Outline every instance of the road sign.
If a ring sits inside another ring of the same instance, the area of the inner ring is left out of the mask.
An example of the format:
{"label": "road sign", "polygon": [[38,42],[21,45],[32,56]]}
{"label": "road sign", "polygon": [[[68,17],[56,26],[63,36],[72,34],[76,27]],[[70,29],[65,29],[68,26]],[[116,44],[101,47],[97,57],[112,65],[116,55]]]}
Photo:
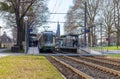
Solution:
{"label": "road sign", "polygon": [[29,32],[33,32],[33,29],[29,29]]}
{"label": "road sign", "polygon": [[91,31],[88,29],[85,30],[86,34],[87,33]]}

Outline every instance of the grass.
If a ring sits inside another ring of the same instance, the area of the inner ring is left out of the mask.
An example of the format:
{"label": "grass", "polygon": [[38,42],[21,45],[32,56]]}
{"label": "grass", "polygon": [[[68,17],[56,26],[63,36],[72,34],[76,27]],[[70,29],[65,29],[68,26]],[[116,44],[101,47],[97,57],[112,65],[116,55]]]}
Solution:
{"label": "grass", "polygon": [[2,51],[5,53],[11,53],[11,50],[7,49],[9,50]]}
{"label": "grass", "polygon": [[41,56],[7,56],[9,57],[4,57],[0,58],[0,79],[63,79],[59,72],[51,65],[45,57]]}
{"label": "grass", "polygon": [[[120,45],[117,49],[117,46],[104,46],[103,45],[102,50],[120,50]],[[98,50],[102,47],[92,47],[92,49],[94,49]]]}
{"label": "grass", "polygon": [[[12,53],[11,49],[9,49],[4,51],[2,52],[4,53]],[[17,53],[24,53],[24,50],[21,50]]]}
{"label": "grass", "polygon": [[120,54],[108,54],[107,57],[118,58],[120,58]]}
{"label": "grass", "polygon": [[0,49],[4,49],[6,47],[0,47]]}
{"label": "grass", "polygon": [[117,46],[104,46],[103,49],[105,50],[109,49],[107,50],[120,50],[120,45],[117,49]]}

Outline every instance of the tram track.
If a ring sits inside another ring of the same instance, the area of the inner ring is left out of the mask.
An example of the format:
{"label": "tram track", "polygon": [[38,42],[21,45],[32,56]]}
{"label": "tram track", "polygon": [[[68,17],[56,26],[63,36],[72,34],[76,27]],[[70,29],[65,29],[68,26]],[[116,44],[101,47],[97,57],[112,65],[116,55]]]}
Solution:
{"label": "tram track", "polygon": [[47,58],[59,71],[68,79],[93,79],[93,78],[82,72],[76,69],[62,61],[54,57],[47,57]]}
{"label": "tram track", "polygon": [[115,58],[111,58],[101,57],[96,56],[98,57],[93,57],[96,59],[105,60],[111,62],[119,63],[120,65],[120,59]]}
{"label": "tram track", "polygon": [[120,77],[120,72],[119,72],[115,70],[104,67],[98,65],[83,61],[79,60],[75,58],[69,57],[61,57],[63,58],[59,57],[62,61],[64,61],[68,64],[69,64],[79,70],[95,78],[96,79],[119,79]]}
{"label": "tram track", "polygon": [[[93,77],[95,79],[120,79],[120,72],[112,69],[108,68],[98,65],[84,61],[78,59],[73,57],[64,56],[60,57],[56,56],[58,57],[52,57],[63,62],[67,64],[80,71],[88,75]],[[80,78],[75,78],[78,79]]]}
{"label": "tram track", "polygon": [[119,71],[120,71],[120,64],[115,62],[106,61],[106,60],[97,59],[93,57],[89,57],[82,56],[78,57],[74,57],[77,58],[80,60],[86,61],[94,64],[98,64],[98,65],[102,66],[113,69]]}

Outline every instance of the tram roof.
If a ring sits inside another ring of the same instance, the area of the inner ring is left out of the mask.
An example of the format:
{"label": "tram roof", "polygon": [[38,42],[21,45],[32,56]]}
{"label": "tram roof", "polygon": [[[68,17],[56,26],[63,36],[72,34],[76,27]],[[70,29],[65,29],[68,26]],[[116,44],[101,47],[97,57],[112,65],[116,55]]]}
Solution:
{"label": "tram roof", "polygon": [[41,32],[41,34],[51,34],[55,35],[56,34],[52,31],[43,31],[45,32]]}

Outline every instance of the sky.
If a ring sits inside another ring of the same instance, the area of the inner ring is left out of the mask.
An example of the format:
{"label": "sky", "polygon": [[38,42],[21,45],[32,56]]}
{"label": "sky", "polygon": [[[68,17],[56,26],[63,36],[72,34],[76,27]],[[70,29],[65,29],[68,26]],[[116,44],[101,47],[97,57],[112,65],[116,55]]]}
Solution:
{"label": "sky", "polygon": [[[68,12],[70,5],[71,7],[73,2],[72,1],[74,0],[49,0],[48,5],[48,6],[50,13],[67,13],[67,10]],[[50,18],[49,21],[61,22],[65,22],[65,18],[66,14],[50,14]],[[52,30],[52,31],[56,32],[57,27],[57,23],[49,23],[45,25],[42,26],[48,26],[49,27],[48,30]],[[63,23],[59,23],[60,25],[60,31],[62,36],[64,33],[64,26],[63,28],[64,24]]]}
{"label": "sky", "polygon": [[[6,22],[5,24],[4,19],[3,21],[1,17],[0,20],[0,26],[3,28],[0,29],[0,36],[5,32],[3,31],[8,32],[10,30],[4,30],[6,29],[2,27],[4,27],[6,26]],[[11,36],[10,34],[9,36]]]}
{"label": "sky", "polygon": [[0,36],[4,34],[2,33],[6,32],[7,35],[12,38],[12,34],[11,29],[7,29],[3,27],[6,27],[6,24],[5,19],[4,21],[1,17],[0,19],[0,25],[2,28],[0,30]]}

